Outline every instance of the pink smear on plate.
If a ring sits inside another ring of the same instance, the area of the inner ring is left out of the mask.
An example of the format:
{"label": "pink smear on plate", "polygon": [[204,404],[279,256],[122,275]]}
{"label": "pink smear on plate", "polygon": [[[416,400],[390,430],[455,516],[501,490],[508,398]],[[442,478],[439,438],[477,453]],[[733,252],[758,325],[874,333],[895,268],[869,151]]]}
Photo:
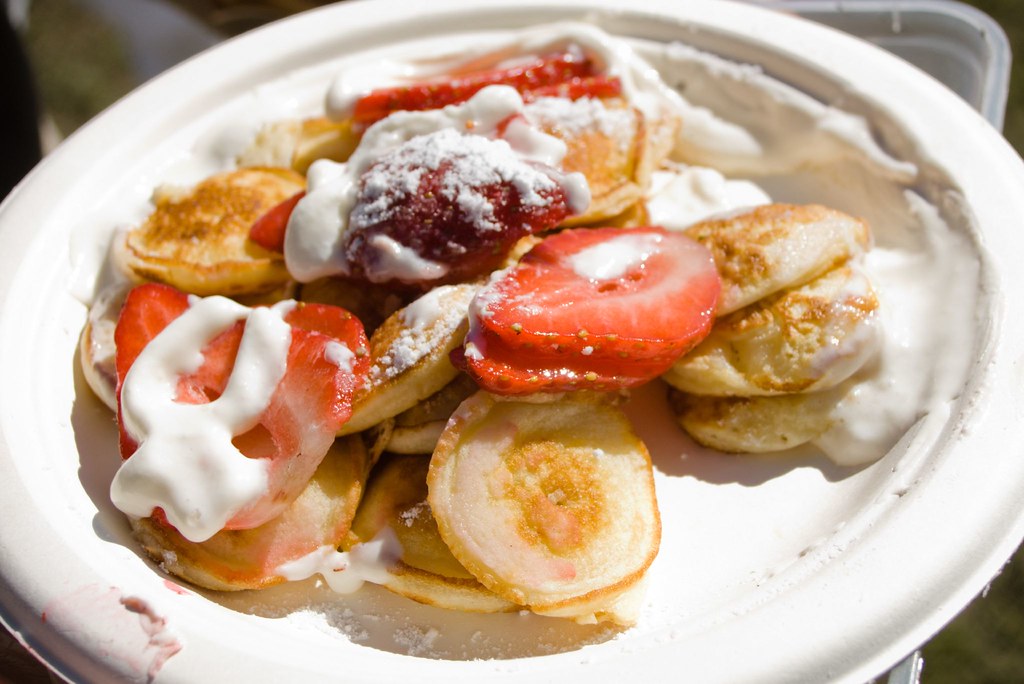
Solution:
{"label": "pink smear on plate", "polygon": [[119,588],[100,585],[87,585],[47,604],[40,618],[51,628],[83,646],[97,658],[134,681],[152,682],[167,660],[181,650],[183,645],[168,627],[166,618],[158,613],[146,600],[136,596],[125,596]]}

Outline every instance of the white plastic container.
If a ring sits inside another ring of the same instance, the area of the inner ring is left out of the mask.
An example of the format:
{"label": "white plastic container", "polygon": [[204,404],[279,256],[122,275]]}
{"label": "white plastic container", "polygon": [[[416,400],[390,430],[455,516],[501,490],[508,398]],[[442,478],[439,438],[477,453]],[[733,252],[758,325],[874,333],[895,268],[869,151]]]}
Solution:
{"label": "white plastic container", "polygon": [[764,4],[843,31],[879,46],[917,66],[946,85],[979,111],[998,129],[1002,128],[1007,98],[1011,60],[1011,52],[1005,31],[990,16],[969,5],[951,0],[771,0]]}

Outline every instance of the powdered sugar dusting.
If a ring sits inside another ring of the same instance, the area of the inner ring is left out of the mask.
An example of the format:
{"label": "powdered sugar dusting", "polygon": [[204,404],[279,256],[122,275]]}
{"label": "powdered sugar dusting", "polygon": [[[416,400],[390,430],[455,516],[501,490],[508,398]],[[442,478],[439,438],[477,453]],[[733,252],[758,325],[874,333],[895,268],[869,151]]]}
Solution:
{"label": "powdered sugar dusting", "polygon": [[435,350],[444,347],[466,317],[470,299],[477,288],[470,285],[436,287],[409,305],[398,314],[401,326],[388,348],[375,359],[370,371],[371,381],[393,378],[415,365]]}
{"label": "powdered sugar dusting", "polygon": [[431,515],[429,502],[423,501],[401,512],[399,516],[405,526],[412,527],[416,520]]}
{"label": "powdered sugar dusting", "polygon": [[559,185],[548,175],[522,160],[505,140],[494,140],[476,135],[465,135],[453,129],[444,129],[429,134],[417,136],[383,157],[361,177],[360,202],[354,208],[349,220],[351,228],[356,230],[394,219],[401,208],[413,200],[420,191],[420,183],[425,172],[446,168],[440,190],[443,196],[461,211],[462,217],[478,231],[499,231],[504,228],[495,216],[494,207],[481,189],[490,186],[511,184],[519,193],[521,203],[526,206],[546,207]]}
{"label": "powdered sugar dusting", "polygon": [[408,655],[415,656],[421,656],[430,654],[433,650],[434,643],[441,634],[436,628],[430,627],[415,627],[411,626],[403,629],[396,630],[395,635],[395,640],[397,644],[405,647]]}
{"label": "powdered sugar dusting", "polygon": [[636,115],[632,109],[621,107],[609,107],[600,99],[587,97],[574,100],[565,98],[543,97],[524,107],[524,114],[529,122],[541,128],[560,131],[570,137],[578,137],[590,132],[596,132],[608,138],[616,139],[623,149],[631,143],[636,122]]}

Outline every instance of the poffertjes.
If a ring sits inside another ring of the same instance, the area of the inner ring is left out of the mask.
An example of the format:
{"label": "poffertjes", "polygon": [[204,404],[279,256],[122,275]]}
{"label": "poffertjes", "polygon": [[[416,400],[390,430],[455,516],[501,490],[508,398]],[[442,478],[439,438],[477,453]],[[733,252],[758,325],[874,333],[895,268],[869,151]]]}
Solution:
{"label": "poffertjes", "polygon": [[370,351],[372,364],[368,381],[355,397],[352,418],[344,425],[342,434],[358,432],[409,409],[441,389],[456,378],[458,372],[449,359],[449,353],[460,344],[467,328],[466,312],[477,287],[472,284],[438,287],[388,318],[370,337]]}
{"label": "poffertjes", "polygon": [[708,336],[699,346],[676,363],[663,377],[668,383],[681,390],[695,394],[723,396],[764,396],[829,389],[855,373],[874,352],[878,326],[878,301],[867,278],[859,271],[842,265],[803,285],[786,289],[719,319]]}
{"label": "poffertjes", "polygon": [[345,546],[349,547],[372,540],[386,528],[394,532],[402,550],[399,560],[388,568],[389,579],[383,583],[388,589],[422,603],[448,609],[475,612],[501,612],[519,610],[519,606],[500,597],[489,590],[458,562],[440,536],[427,499],[427,473],[431,457],[420,455],[388,455],[378,464],[369,483]]}
{"label": "poffertjes", "polygon": [[287,580],[279,571],[283,565],[307,555],[326,545],[338,547],[347,537],[365,486],[369,462],[366,450],[359,438],[351,437],[337,441],[299,496],[279,516],[259,527],[243,530],[223,530],[204,542],[191,542],[160,517],[130,518],[133,532],[148,555],[166,571],[201,587],[224,591],[264,588]]}
{"label": "poffertjes", "polygon": [[162,187],[154,196],[155,209],[143,224],[129,231],[124,237],[122,257],[126,266],[137,278],[162,282],[196,295],[241,295],[264,292],[282,287],[291,280],[281,255],[268,251],[248,238],[252,225],[272,208],[304,189],[305,179],[288,168],[252,167],[226,172],[206,179],[190,189]]}
{"label": "poffertjes", "polygon": [[832,413],[850,388],[844,384],[826,391],[750,397],[693,395],[671,390],[669,396],[669,403],[684,430],[697,442],[707,447],[730,453],[769,453],[787,450],[814,440],[832,426]]}
{"label": "poffertjes", "polygon": [[538,613],[570,617],[581,623],[605,620],[628,625],[635,621],[634,605],[619,600],[642,580],[660,545],[661,528],[650,456],[621,411],[603,397],[567,396],[547,402],[505,400],[480,392],[464,402],[452,416],[432,456],[427,481],[429,503],[442,538],[462,565],[493,592]]}
{"label": "poffertjes", "polygon": [[723,282],[722,294],[718,306],[718,315],[728,314],[785,288],[798,286],[831,269],[863,254],[871,246],[871,233],[866,223],[841,212],[817,205],[770,204],[719,218],[712,218],[687,228],[687,234],[710,249]]}
{"label": "poffertjes", "polygon": [[752,453],[783,451],[814,440],[833,426],[834,412],[854,383],[849,379],[873,362],[881,335],[880,304],[870,280],[862,269],[863,254],[873,241],[866,223],[837,211],[817,206],[768,205],[696,224],[686,231],[709,246],[715,254],[724,287],[717,320],[705,341],[666,371],[662,378],[674,388],[670,403],[685,431],[701,445],[727,452]]}

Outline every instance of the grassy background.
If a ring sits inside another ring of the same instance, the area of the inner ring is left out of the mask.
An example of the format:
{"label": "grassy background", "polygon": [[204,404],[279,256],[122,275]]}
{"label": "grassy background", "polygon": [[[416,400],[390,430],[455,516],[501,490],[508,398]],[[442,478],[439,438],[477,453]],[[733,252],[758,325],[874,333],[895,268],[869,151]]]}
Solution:
{"label": "grassy background", "polygon": [[1001,24],[1009,39],[1015,57],[1011,73],[1009,97],[1003,134],[1019,153],[1024,154],[1024,11],[1024,4],[1017,0],[971,0],[965,3],[984,11]]}
{"label": "grassy background", "polygon": [[[25,38],[27,49],[37,71],[39,95],[50,118],[52,140],[69,133],[136,85],[130,63],[128,48],[116,29],[74,0],[33,0]],[[929,684],[952,683],[1006,683],[1024,681],[1024,551],[1018,551],[1017,556],[992,583],[986,595],[973,602],[961,615],[924,647],[924,682]],[[280,0],[262,15],[239,13],[237,1],[203,2],[199,0],[180,0],[180,4],[199,14],[213,6],[204,17],[230,33],[315,2]],[[975,0],[969,3],[990,14],[1004,27],[1016,54],[1024,55],[1024,14],[1019,0]],[[1024,69],[1014,64],[1004,134],[1019,152],[1024,151]]]}

